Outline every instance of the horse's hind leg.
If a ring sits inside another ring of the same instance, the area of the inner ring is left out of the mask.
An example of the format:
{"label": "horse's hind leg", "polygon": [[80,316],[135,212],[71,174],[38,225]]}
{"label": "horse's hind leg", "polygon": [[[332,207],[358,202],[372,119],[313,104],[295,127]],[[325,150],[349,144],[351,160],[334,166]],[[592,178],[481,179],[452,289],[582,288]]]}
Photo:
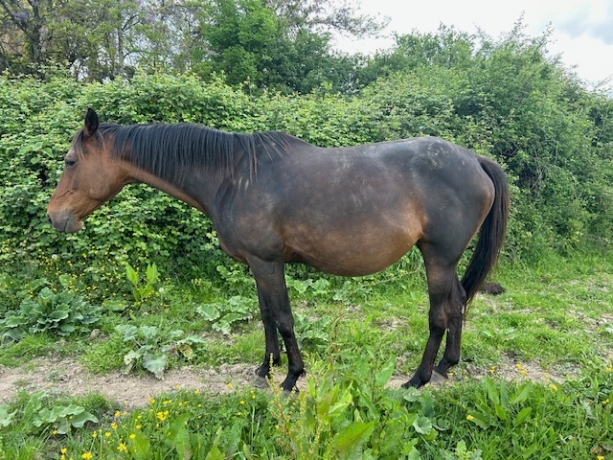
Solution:
{"label": "horse's hind leg", "polygon": [[444,354],[441,360],[434,370],[442,376],[447,377],[447,370],[452,366],[457,364],[460,360],[462,327],[464,319],[466,299],[466,294],[456,274],[449,304],[450,309],[448,319],[448,324],[445,349]]}
{"label": "horse's hind leg", "polygon": [[434,363],[446,330],[452,327],[453,333],[449,335],[447,345],[450,352],[446,353],[447,359],[443,365],[449,367],[446,363],[455,360],[456,348],[459,360],[459,347],[462,323],[461,310],[458,318],[457,312],[459,305],[455,305],[458,297],[457,283],[458,283],[456,268],[459,256],[449,257],[450,252],[456,254],[460,251],[443,250],[427,243],[422,243],[419,247],[424,258],[430,302],[429,319],[429,336],[421,362],[413,377],[403,387],[413,386],[418,388],[429,382],[434,367]]}

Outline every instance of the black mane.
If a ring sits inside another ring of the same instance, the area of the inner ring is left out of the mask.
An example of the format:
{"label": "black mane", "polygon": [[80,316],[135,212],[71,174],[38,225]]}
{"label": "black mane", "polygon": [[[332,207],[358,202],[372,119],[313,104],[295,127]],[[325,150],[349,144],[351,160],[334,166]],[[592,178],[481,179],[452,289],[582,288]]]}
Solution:
{"label": "black mane", "polygon": [[282,155],[293,137],[281,132],[260,132],[248,134],[225,132],[195,124],[186,124],[138,124],[126,126],[111,124],[100,124],[99,131],[103,138],[109,135],[113,137],[112,156],[119,158],[128,154],[132,163],[156,176],[177,184],[181,184],[189,172],[196,168],[213,173],[217,173],[234,177],[240,173],[246,173],[253,177],[257,172],[257,164],[266,161],[270,161]]}

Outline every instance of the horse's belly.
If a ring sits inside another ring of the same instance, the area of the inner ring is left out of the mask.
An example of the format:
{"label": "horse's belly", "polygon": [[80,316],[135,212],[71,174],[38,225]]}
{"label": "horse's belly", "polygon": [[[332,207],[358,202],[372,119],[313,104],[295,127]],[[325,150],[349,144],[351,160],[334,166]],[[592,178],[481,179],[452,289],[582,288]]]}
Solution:
{"label": "horse's belly", "polygon": [[396,262],[414,245],[415,241],[405,237],[395,241],[385,240],[385,244],[357,244],[347,244],[347,238],[344,243],[335,244],[328,242],[319,242],[318,246],[312,245],[309,249],[305,248],[296,252],[296,260],[307,264],[327,273],[343,276],[364,276],[381,271]]}

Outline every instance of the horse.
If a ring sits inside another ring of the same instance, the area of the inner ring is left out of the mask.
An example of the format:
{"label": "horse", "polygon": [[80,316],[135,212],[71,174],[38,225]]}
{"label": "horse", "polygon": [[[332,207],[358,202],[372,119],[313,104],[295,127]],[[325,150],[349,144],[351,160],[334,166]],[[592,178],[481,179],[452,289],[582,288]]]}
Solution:
{"label": "horse", "polygon": [[[330,274],[353,277],[377,273],[399,260],[414,245],[422,252],[429,298],[429,334],[422,359],[412,378],[402,386],[419,388],[430,381],[433,370],[447,378],[447,370],[460,361],[461,334],[466,309],[495,263],[503,246],[509,214],[509,191],[504,170],[496,162],[462,147],[433,136],[338,148],[321,148],[282,132],[230,133],[194,124],[143,124],[123,125],[99,123],[98,114],[90,108],[64,159],[63,173],[47,207],[47,221],[59,232],[76,232],[83,228],[83,219],[131,183],[146,183],[198,209],[212,220],[222,250],[230,257],[249,266],[255,281],[265,337],[265,352],[262,365],[255,370],[260,381],[271,376],[271,366],[281,365],[279,334],[284,342],[289,369],[281,387],[291,392],[305,369],[294,331],[294,322],[284,275],[285,263],[303,263]],[[459,280],[456,266],[475,235],[479,237],[463,278]],[[446,332],[444,354],[436,367],[434,362]]]}

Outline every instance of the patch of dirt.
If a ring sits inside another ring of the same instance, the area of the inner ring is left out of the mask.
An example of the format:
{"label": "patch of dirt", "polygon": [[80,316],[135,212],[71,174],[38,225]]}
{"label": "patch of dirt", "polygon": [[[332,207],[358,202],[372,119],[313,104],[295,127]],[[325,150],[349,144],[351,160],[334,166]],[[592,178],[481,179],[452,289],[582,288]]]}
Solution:
{"label": "patch of dirt", "polygon": [[[160,380],[151,375],[125,375],[116,371],[101,375],[91,373],[74,359],[38,358],[23,366],[15,368],[0,368],[0,404],[12,400],[20,389],[30,392],[42,390],[52,395],[75,396],[97,393],[108,399],[119,403],[126,408],[137,408],[146,406],[149,399],[178,390],[198,390],[203,393],[216,394],[227,394],[255,386],[255,364],[225,364],[216,369],[205,369],[189,366],[170,370],[165,373],[164,380]],[[528,379],[540,384],[559,383],[574,376],[573,369],[546,372],[537,366],[529,363],[518,364],[508,357],[495,368],[487,369],[479,368],[468,363],[461,363],[458,367],[450,369],[450,376],[448,380],[434,372],[430,386],[436,386],[455,383],[471,379],[479,379],[485,376],[500,377],[508,381]],[[387,384],[389,388],[398,389],[410,379],[411,375],[394,375]],[[285,369],[280,368],[274,382],[279,385],[284,375]],[[306,387],[306,379],[302,376],[298,382],[298,388],[303,391]]]}
{"label": "patch of dirt", "polygon": [[[215,394],[225,394],[248,387],[253,387],[255,382],[255,364],[242,364],[221,365],[218,370],[204,369],[188,366],[167,371],[164,376],[164,380],[160,380],[151,375],[125,375],[117,371],[104,375],[97,375],[88,371],[74,359],[40,359],[32,361],[25,366],[14,368],[0,368],[0,404],[12,399],[20,389],[30,392],[41,390],[53,395],[77,396],[92,393],[97,393],[128,408],[144,407],[148,404],[148,400],[161,394],[179,390],[195,390]],[[299,388],[304,385],[303,377],[299,382]]]}

